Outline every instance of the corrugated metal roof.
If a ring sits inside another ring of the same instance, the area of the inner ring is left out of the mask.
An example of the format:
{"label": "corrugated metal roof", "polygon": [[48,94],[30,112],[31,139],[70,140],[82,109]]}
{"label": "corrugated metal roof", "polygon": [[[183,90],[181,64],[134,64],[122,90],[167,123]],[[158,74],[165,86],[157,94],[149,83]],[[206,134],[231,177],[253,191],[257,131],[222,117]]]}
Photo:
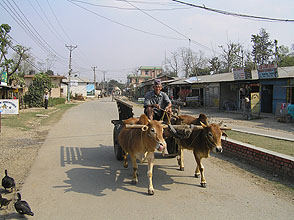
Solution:
{"label": "corrugated metal roof", "polygon": [[[77,81],[79,83],[94,83],[94,81],[84,77],[71,77],[71,81]],[[62,80],[62,82],[68,82],[69,81],[67,77],[66,79]]]}
{"label": "corrugated metal roof", "polygon": [[[181,79],[177,81],[171,83],[168,85],[187,85],[197,83],[207,83],[222,82],[226,82],[235,81],[234,78],[234,76],[232,72],[228,73],[227,73],[208,75],[198,76],[198,81],[193,81],[193,83],[191,83],[187,82],[187,78]],[[279,67],[278,70],[278,78],[294,78],[294,66],[289,66],[291,67]],[[258,74],[257,70],[253,70],[252,72],[251,70],[252,75],[252,79],[250,80],[258,80]]]}

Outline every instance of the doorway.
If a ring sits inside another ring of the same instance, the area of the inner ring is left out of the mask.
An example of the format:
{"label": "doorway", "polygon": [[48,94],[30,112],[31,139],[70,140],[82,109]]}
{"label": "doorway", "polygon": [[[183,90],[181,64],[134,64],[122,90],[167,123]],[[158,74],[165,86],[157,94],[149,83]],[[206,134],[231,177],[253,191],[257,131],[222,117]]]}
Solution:
{"label": "doorway", "polygon": [[268,113],[272,113],[273,111],[272,102],[273,104],[273,85],[264,85],[262,86],[261,97],[261,112]]}

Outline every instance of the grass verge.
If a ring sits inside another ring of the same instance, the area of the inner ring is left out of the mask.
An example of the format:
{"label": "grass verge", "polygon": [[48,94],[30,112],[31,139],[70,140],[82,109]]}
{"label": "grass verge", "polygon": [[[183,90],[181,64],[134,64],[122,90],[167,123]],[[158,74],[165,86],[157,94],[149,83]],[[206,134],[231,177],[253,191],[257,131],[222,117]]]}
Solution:
{"label": "grass verge", "polygon": [[[36,124],[40,125],[44,125],[53,123],[59,120],[65,111],[77,105],[78,104],[62,104],[52,107],[47,109],[47,110],[43,108],[34,108],[21,110],[19,115],[2,115],[1,118],[1,122],[2,126],[5,126],[13,128],[19,128],[25,131],[27,131],[33,129],[36,125]],[[43,115],[46,117],[40,117],[37,115]]]}
{"label": "grass verge", "polygon": [[250,144],[255,146],[273,151],[291,156],[294,156],[294,143],[290,141],[282,140],[280,140],[273,138],[250,134],[240,132],[232,131],[226,131],[226,132],[229,137],[230,138],[241,142]]}

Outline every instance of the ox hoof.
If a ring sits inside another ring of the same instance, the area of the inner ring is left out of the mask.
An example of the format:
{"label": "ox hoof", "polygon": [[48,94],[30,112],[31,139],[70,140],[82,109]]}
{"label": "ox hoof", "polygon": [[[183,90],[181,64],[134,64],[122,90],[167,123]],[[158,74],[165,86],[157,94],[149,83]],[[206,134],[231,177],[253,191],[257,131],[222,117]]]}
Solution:
{"label": "ox hoof", "polygon": [[148,190],[148,195],[154,195],[154,190],[152,189],[153,190],[149,189]]}
{"label": "ox hoof", "polygon": [[207,184],[206,186],[206,183],[201,183],[201,187],[206,188]]}
{"label": "ox hoof", "polygon": [[132,184],[135,185],[136,185],[138,181],[136,180],[132,180]]}
{"label": "ox hoof", "polygon": [[184,171],[184,167],[180,167],[179,169],[180,171]]}
{"label": "ox hoof", "polygon": [[199,178],[200,176],[200,174],[196,174],[195,172],[195,176],[194,174],[195,178]]}
{"label": "ox hoof", "polygon": [[128,163],[125,163],[123,164],[124,168],[128,168]]}

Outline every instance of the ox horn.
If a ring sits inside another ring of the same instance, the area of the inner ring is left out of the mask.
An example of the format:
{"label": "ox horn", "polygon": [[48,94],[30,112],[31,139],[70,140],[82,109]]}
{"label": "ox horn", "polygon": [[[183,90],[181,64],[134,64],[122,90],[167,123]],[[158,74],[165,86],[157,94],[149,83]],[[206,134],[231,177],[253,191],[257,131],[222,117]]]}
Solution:
{"label": "ox horn", "polygon": [[221,130],[232,130],[232,128],[230,127],[220,127]]}
{"label": "ox horn", "polygon": [[204,123],[200,121],[200,123],[203,128],[207,127]]}

